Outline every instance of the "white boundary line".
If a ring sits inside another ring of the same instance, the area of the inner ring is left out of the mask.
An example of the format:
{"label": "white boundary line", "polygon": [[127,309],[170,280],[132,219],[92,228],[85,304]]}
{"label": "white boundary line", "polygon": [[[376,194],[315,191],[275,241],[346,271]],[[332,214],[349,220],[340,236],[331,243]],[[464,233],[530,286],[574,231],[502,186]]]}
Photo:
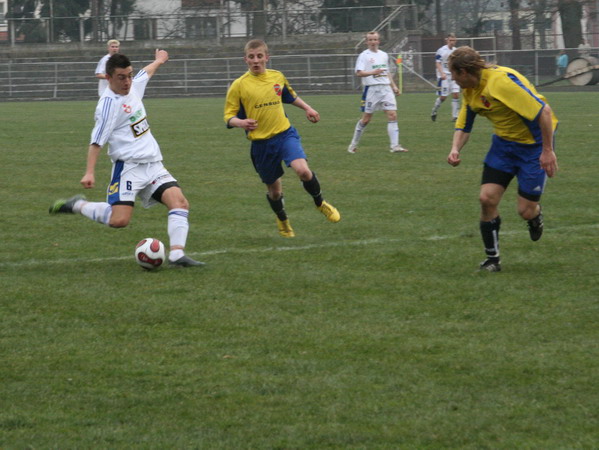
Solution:
{"label": "white boundary line", "polygon": [[[277,246],[260,248],[240,249],[236,248],[228,249],[218,249],[201,252],[189,252],[188,255],[193,256],[205,256],[229,254],[244,254],[278,252],[297,251],[326,248],[379,245],[402,242],[407,240],[407,238],[374,238],[362,240],[331,242],[294,246]],[[59,264],[86,263],[118,261],[129,259],[133,259],[133,254],[126,256],[120,256],[101,258],[78,258],[47,260],[38,260],[34,259],[18,262],[0,262],[0,268],[8,268],[33,267],[38,265]],[[550,229],[552,233],[569,232],[582,229],[592,229],[599,228],[599,223],[577,226],[554,228]],[[410,240],[438,241],[463,238],[463,234],[457,235],[433,235],[426,237],[421,237],[413,238]],[[500,235],[519,235],[527,231],[503,231]]]}

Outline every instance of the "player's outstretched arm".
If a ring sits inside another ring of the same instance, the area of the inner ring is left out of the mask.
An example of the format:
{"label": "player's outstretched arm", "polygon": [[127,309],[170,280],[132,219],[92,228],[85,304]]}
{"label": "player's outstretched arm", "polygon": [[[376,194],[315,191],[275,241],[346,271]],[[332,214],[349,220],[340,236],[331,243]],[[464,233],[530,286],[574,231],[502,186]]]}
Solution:
{"label": "player's outstretched arm", "polygon": [[155,60],[143,68],[147,73],[149,77],[152,77],[157,70],[160,66],[168,61],[169,57],[168,52],[164,50],[156,49],[155,54]]}

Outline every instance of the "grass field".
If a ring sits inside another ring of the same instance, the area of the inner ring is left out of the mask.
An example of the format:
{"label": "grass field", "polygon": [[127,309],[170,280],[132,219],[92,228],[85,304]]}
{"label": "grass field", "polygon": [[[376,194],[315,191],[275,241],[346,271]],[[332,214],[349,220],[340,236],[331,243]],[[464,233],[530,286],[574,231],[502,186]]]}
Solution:
{"label": "grass field", "polygon": [[[165,208],[137,209],[131,226],[115,231],[78,216],[49,216],[46,209],[54,199],[79,193],[93,117],[94,102],[0,103],[0,127],[2,204],[0,270],[2,289],[0,308],[0,448],[596,448],[599,441],[599,317],[597,172],[598,166],[599,93],[551,93],[548,98],[561,121],[557,149],[561,172],[549,182],[544,198],[545,234],[537,244],[530,241],[525,223],[516,215],[516,186],[509,188],[502,205],[502,273],[489,274],[476,271],[484,256],[478,229],[478,189],[482,159],[490,142],[491,127],[480,117],[458,168],[445,163],[453,132],[448,103],[442,106],[437,123],[429,122],[434,95],[407,94],[399,100],[400,127],[407,154],[389,154],[384,117],[379,113],[367,129],[358,154],[345,152],[358,117],[358,95],[305,97],[321,114],[322,122],[310,125],[297,108],[288,108],[329,201],[340,209],[342,222],[326,223],[291,172],[284,178],[287,209],[298,237],[288,240],[279,237],[262,186],[249,161],[248,144],[241,130],[226,130],[221,117],[223,99],[146,100],[152,130],[162,147],[167,168],[177,177],[192,206],[188,253],[209,265],[203,269],[143,271],[133,262],[134,245],[148,235],[167,241]],[[97,169],[98,188],[84,193],[92,200],[103,200],[110,166],[104,155]]]}

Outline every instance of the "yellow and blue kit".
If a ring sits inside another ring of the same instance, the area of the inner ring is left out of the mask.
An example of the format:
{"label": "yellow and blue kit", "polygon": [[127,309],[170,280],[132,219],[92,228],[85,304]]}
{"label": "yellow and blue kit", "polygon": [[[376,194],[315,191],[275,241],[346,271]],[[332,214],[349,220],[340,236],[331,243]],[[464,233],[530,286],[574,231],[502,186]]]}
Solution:
{"label": "yellow and blue kit", "polygon": [[268,139],[288,129],[291,125],[284,111],[283,103],[293,103],[297,97],[297,95],[281,72],[274,70],[268,69],[263,73],[258,75],[247,72],[233,82],[227,93],[225,106],[224,119],[227,124],[231,118],[236,117],[243,119],[249,118],[254,119],[258,122],[258,128],[247,133],[247,138],[253,141]]}
{"label": "yellow and blue kit", "polygon": [[[492,168],[518,177],[520,192],[526,195],[537,196],[543,192],[546,178],[545,172],[540,166],[539,160],[542,149],[542,137],[539,117],[547,101],[523,75],[511,68],[499,66],[492,66],[482,70],[480,82],[477,87],[464,89],[462,106],[455,128],[470,134],[476,115],[484,116],[493,123],[494,132],[491,147],[485,159],[485,165]],[[552,111],[553,132],[557,127],[558,121]]]}
{"label": "yellow and blue kit", "polygon": [[[491,121],[494,127],[494,133],[502,139],[523,144],[541,144],[540,128],[537,119],[546,102],[545,98],[537,92],[533,85],[522,75],[511,68],[499,66],[492,66],[481,71],[481,77],[479,85],[475,88],[468,88],[463,90],[463,96],[462,107],[455,128],[469,133],[473,128],[474,119],[477,114],[485,117]],[[557,119],[553,114],[553,130],[557,128]]]}
{"label": "yellow and blue kit", "polygon": [[256,120],[258,124],[257,128],[246,132],[248,138],[251,142],[251,156],[254,167],[265,184],[272,184],[283,175],[282,160],[289,167],[292,161],[296,159],[307,159],[297,132],[291,125],[283,107],[283,103],[292,103],[297,99],[297,95],[281,72],[268,69],[261,74],[246,73],[234,81],[229,89],[226,97],[224,119],[228,128],[232,128],[228,122],[235,117],[244,120],[248,118]]}

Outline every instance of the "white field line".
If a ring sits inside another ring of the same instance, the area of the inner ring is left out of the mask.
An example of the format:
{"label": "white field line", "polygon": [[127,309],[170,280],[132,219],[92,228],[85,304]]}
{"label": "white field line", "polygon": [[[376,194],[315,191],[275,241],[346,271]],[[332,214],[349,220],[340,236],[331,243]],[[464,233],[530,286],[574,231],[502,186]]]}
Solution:
{"label": "white field line", "polygon": [[[390,244],[409,240],[438,241],[464,238],[464,234],[457,234],[455,235],[432,235],[427,237],[397,238],[378,238],[348,241],[327,242],[297,246],[274,246],[270,247],[242,249],[236,248],[210,250],[201,252],[186,252],[190,256],[209,256],[213,255],[267,253],[307,250],[325,248],[370,246]],[[53,264],[58,265],[62,264],[83,263],[101,263],[124,260],[133,258],[133,254],[125,256],[118,256],[99,258],[78,258],[41,260],[33,259],[16,262],[0,262],[0,268],[7,267],[14,268]],[[577,226],[554,228],[550,229],[552,233],[566,233],[578,230],[599,228],[599,223]],[[501,236],[506,236],[528,233],[524,230],[518,231],[505,231],[501,232]]]}

